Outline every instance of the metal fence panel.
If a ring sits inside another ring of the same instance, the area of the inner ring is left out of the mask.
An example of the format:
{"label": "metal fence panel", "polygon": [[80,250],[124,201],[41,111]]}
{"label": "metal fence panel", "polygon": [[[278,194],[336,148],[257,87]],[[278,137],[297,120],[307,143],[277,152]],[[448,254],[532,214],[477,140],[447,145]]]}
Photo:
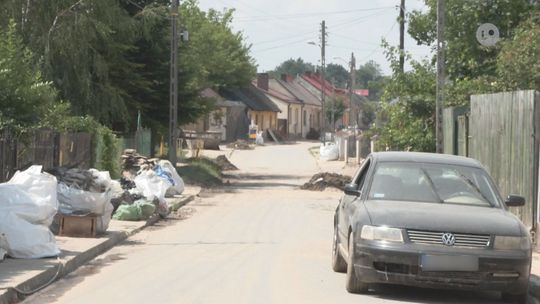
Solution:
{"label": "metal fence panel", "polygon": [[524,208],[512,208],[514,213],[529,227],[533,225],[535,218],[534,212],[536,203],[535,182],[538,168],[534,166],[537,160],[537,156],[535,152],[535,112],[536,104],[534,91],[519,91],[493,94],[475,95],[471,96],[470,131],[470,156],[478,160],[484,164],[500,188],[501,194],[505,197],[509,194],[519,194],[524,196],[527,202]]}

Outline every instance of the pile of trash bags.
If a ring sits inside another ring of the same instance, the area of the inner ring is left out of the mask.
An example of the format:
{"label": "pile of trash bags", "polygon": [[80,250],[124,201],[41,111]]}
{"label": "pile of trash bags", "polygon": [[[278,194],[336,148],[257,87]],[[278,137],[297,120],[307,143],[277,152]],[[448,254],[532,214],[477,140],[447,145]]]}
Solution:
{"label": "pile of trash bags", "polygon": [[23,258],[27,259],[57,256],[61,252],[56,244],[54,235],[49,228],[58,209],[57,192],[57,181],[55,176],[42,172],[42,166],[33,166],[26,170],[16,173],[10,181],[0,184],[0,256],[8,255],[15,258]]}
{"label": "pile of trash bags", "polygon": [[[55,174],[58,180],[57,192],[58,196],[59,208],[58,213],[65,215],[81,215],[79,216],[90,215],[97,216],[96,231],[99,234],[107,231],[113,210],[113,206],[110,202],[111,198],[111,191],[113,186],[113,182],[108,171],[99,171],[95,169],[85,170],[75,168],[64,170],[62,168],[50,170],[51,173]],[[53,231],[58,232],[58,216],[52,227]]]}
{"label": "pile of trash bags", "polygon": [[0,183],[0,262],[6,256],[29,259],[58,256],[60,252],[53,233],[59,230],[61,215],[96,216],[96,233],[100,234],[107,231],[111,218],[122,220],[144,220],[156,213],[165,217],[170,210],[164,197],[184,192],[184,184],[171,162],[162,160],[137,172],[136,176],[125,177],[119,181],[112,180],[108,171],[88,170],[73,168],[53,168],[44,173],[41,166],[33,166],[23,171],[18,171],[7,183]]}
{"label": "pile of trash bags", "polygon": [[120,180],[120,188],[116,188],[112,200],[114,211],[113,219],[118,220],[126,220],[130,221],[145,220],[156,213],[163,217],[169,213],[169,207],[166,202],[165,197],[183,193],[184,189],[184,183],[172,164],[166,160],[160,160],[153,165],[139,171],[134,177],[127,174]]}

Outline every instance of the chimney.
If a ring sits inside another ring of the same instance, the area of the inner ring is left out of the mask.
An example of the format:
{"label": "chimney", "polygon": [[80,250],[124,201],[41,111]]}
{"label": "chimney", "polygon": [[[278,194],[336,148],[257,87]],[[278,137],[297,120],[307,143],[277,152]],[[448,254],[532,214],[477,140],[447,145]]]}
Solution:
{"label": "chimney", "polygon": [[270,90],[269,89],[269,77],[268,73],[258,73],[257,76],[257,87],[266,91]]}
{"label": "chimney", "polygon": [[292,75],[288,74],[281,74],[281,80],[285,82],[293,82],[294,78]]}

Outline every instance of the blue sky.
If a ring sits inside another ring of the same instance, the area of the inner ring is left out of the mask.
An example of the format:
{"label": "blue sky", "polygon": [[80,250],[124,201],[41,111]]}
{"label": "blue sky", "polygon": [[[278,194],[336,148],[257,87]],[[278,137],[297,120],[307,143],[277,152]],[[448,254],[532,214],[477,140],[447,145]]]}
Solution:
{"label": "blue sky", "polygon": [[[243,32],[247,42],[252,44],[251,53],[258,65],[258,72],[270,71],[287,59],[300,57],[306,61],[318,65],[320,58],[320,47],[308,44],[309,41],[319,42],[320,22],[326,20],[328,35],[328,45],[326,51],[326,62],[346,65],[353,51],[357,60],[357,66],[369,60],[373,60],[380,64],[385,74],[390,73],[389,66],[380,47],[381,38],[384,37],[392,45],[399,45],[399,25],[396,20],[399,13],[400,0],[272,0],[199,0],[199,7],[204,10],[211,8],[219,10],[226,8],[235,8],[233,30]],[[417,60],[430,55],[429,48],[416,45],[413,39],[406,35],[405,47]],[[406,10],[426,10],[423,0],[406,0]]]}

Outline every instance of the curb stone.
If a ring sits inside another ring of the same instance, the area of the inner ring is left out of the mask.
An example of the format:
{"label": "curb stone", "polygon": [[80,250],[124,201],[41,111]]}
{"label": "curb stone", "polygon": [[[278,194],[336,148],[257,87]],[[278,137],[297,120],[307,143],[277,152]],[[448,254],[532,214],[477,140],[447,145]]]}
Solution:
{"label": "curb stone", "polygon": [[[81,253],[66,261],[60,260],[58,266],[41,272],[35,276],[15,286],[6,289],[0,290],[0,304],[11,304],[19,302],[24,299],[24,295],[19,294],[16,289],[23,291],[30,291],[41,287],[46,284],[58,273],[58,275],[53,282],[65,276],[100,255],[106,252],[118,244],[147,227],[156,224],[161,218],[159,215],[155,214],[147,220],[145,224],[130,231],[124,231],[111,233],[110,238],[99,244]],[[170,207],[171,210],[176,211],[190,202],[193,201],[196,195],[190,195],[177,199],[175,198]]]}

